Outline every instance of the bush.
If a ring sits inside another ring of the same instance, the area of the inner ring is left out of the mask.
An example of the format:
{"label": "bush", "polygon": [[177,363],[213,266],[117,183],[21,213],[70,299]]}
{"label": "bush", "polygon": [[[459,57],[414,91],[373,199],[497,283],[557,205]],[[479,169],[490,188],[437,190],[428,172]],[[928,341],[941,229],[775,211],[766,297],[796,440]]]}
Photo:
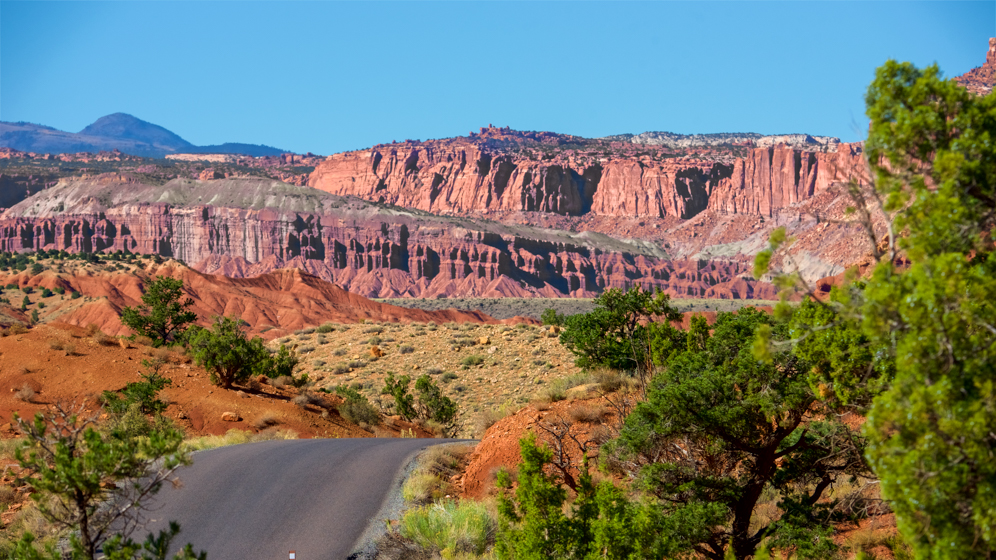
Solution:
{"label": "bush", "polygon": [[441,368],[437,367],[431,367],[426,370],[427,375],[438,375],[443,373],[445,371]]}
{"label": "bush", "polygon": [[356,390],[345,386],[340,386],[336,388],[336,394],[343,399],[343,403],[338,406],[339,414],[346,420],[358,425],[376,425],[380,424],[380,416],[378,412],[370,403],[367,398]]}
{"label": "bush", "polygon": [[403,345],[398,348],[399,355],[400,354],[409,354],[414,352],[414,347],[410,345]]}
{"label": "bush", "polygon": [[282,346],[277,354],[271,356],[259,337],[248,338],[241,326],[241,321],[228,317],[218,317],[211,329],[193,327],[189,338],[192,355],[197,364],[211,371],[211,381],[224,388],[230,388],[232,384],[245,382],[250,376],[261,374],[271,378],[293,375],[293,370],[298,362],[297,357]]}
{"label": "bush", "polygon": [[136,405],[142,414],[158,414],[165,410],[169,404],[158,398],[158,393],[167,386],[171,385],[171,380],[163,376],[160,372],[164,362],[160,360],[142,360],[142,365],[146,371],[141,376],[144,381],[129,383],[121,391],[121,396],[111,391],[104,391],[101,397],[101,401],[106,409],[113,414],[123,414],[131,405]]}
{"label": "bush", "polygon": [[484,356],[476,355],[469,355],[461,360],[461,364],[467,366],[476,366],[482,364],[485,360]]}
{"label": "bush", "polygon": [[416,382],[415,387],[416,396],[409,393],[411,378],[406,375],[396,379],[392,372],[386,379],[382,394],[389,394],[394,397],[396,410],[401,417],[406,420],[419,419],[430,420],[445,424],[451,422],[457,413],[456,404],[442,393],[438,386],[434,384],[428,375],[421,376]]}
{"label": "bush", "polygon": [[335,331],[335,326],[330,323],[326,323],[316,328],[316,332],[323,334],[325,334]]}

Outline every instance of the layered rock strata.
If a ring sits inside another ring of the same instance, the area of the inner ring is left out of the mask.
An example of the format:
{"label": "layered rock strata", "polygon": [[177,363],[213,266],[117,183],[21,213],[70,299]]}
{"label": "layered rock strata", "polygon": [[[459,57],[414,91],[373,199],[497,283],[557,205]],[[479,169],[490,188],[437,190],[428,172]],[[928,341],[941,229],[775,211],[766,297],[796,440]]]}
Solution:
{"label": "layered rock strata", "polygon": [[248,179],[207,181],[175,180],[163,186],[146,185],[127,176],[106,175],[86,180],[65,180],[0,214],[0,251],[49,250],[96,252],[120,250],[173,257],[194,265],[200,271],[236,277],[252,276],[285,267],[296,267],[366,297],[505,296],[590,297],[609,287],[654,286],[680,296],[738,298],[771,297],[772,287],[751,280],[749,266],[743,262],[669,260],[663,249],[649,242],[621,240],[593,232],[573,233],[430,214],[334,196],[273,181]]}

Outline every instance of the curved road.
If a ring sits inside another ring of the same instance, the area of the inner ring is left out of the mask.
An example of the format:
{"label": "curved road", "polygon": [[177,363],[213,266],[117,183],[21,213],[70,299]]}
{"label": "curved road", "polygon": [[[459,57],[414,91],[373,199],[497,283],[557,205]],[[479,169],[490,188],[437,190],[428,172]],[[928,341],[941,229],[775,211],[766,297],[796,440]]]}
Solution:
{"label": "curved road", "polygon": [[173,541],[180,546],[190,541],[196,551],[207,550],[209,560],[284,560],[293,549],[298,560],[341,560],[347,558],[360,537],[381,507],[406,460],[416,452],[429,446],[456,440],[424,439],[386,439],[365,438],[273,441],[233,446],[195,453],[193,464],[177,472],[183,484],[180,488],[165,486],[154,499],[147,531],[156,532],[165,528],[169,520],[180,522],[181,532]]}

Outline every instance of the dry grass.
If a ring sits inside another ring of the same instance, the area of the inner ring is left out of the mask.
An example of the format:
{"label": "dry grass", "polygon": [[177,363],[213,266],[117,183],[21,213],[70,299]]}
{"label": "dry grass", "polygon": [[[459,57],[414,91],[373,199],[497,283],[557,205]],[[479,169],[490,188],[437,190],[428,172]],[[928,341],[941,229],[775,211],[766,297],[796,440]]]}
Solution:
{"label": "dry grass", "polygon": [[266,412],[261,416],[254,421],[253,424],[254,427],[259,430],[263,430],[272,426],[279,424],[279,420],[275,414],[271,412]]}
{"label": "dry grass", "polygon": [[298,439],[298,434],[290,430],[268,430],[258,433],[233,429],[224,435],[218,436],[211,435],[188,439],[185,443],[186,447],[191,451],[203,450],[239,444],[273,440],[279,440]]}
{"label": "dry grass", "polygon": [[304,408],[310,405],[316,405],[320,406],[325,403],[321,398],[309,392],[305,391],[292,398],[291,402],[298,407]]}
{"label": "dry grass", "polygon": [[606,412],[604,407],[587,404],[579,404],[571,407],[569,413],[570,417],[574,422],[585,423],[593,423],[601,421]]}
{"label": "dry grass", "polygon": [[36,396],[35,390],[28,384],[25,384],[14,393],[15,399],[28,403],[33,403]]}

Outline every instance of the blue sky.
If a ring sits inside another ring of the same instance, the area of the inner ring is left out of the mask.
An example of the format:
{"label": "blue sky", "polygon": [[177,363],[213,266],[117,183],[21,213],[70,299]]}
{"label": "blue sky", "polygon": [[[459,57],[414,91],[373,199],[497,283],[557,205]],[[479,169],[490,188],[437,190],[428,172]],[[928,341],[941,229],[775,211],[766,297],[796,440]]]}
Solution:
{"label": "blue sky", "polygon": [[491,124],[526,130],[547,130],[590,137],[653,130],[680,132],[804,132],[859,140],[865,127],[863,95],[876,67],[890,57],[923,65],[937,62],[948,77],[958,75],[984,62],[988,36],[996,36],[996,1],[977,2],[461,2],[0,2],[0,121],[28,121],[76,132],[101,116],[120,111],[166,127],[196,145],[234,141],[267,144],[299,152],[331,153],[394,140],[452,137]]}

